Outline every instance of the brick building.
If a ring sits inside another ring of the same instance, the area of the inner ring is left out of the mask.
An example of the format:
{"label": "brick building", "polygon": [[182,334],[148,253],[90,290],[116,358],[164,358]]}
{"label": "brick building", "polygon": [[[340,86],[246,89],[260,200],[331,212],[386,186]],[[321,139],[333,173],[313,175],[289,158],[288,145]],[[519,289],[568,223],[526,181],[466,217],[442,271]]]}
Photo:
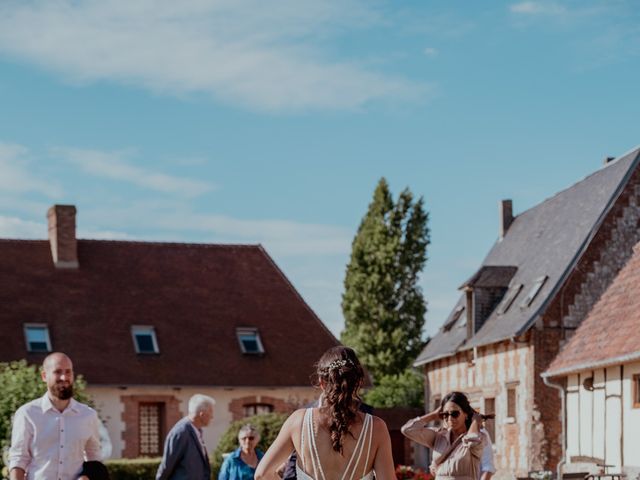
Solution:
{"label": "brick building", "polygon": [[309,384],[314,364],[325,350],[339,343],[316,316],[261,246],[161,243],[75,239],[76,207],[57,205],[49,209],[49,241],[0,240],[0,336],[3,340],[0,362],[26,358],[31,363],[40,363],[49,351],[63,351],[71,356],[76,372],[84,375],[113,445],[113,457],[154,456],[160,454],[165,433],[186,413],[188,398],[195,393],[206,393],[217,400],[214,424],[205,430],[205,441],[212,450],[231,420],[266,411],[287,412],[314,399],[317,393]]}
{"label": "brick building", "polygon": [[448,391],[461,390],[468,393],[474,406],[484,411],[496,413],[496,422],[489,422],[489,429],[494,439],[498,477],[525,476],[533,470],[553,470],[563,454],[560,392],[544,384],[541,375],[558,353],[561,346],[572,334],[631,255],[633,247],[640,239],[640,187],[639,148],[615,160],[608,160],[602,168],[570,187],[514,217],[511,201],[501,201],[499,211],[499,237],[477,272],[460,287],[462,294],[438,333],[427,345],[414,363],[425,372],[427,408],[432,408]]}
{"label": "brick building", "polygon": [[608,465],[606,473],[624,473],[630,479],[640,478],[640,353],[640,243],[634,249],[633,255],[543,375],[563,389],[566,442],[564,472],[599,472],[602,465]]}

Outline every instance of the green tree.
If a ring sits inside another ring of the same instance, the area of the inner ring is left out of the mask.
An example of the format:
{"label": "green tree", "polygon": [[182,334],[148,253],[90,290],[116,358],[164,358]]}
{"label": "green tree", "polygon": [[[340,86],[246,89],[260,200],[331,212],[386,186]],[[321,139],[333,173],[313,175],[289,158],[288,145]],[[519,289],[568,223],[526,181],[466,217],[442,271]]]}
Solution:
{"label": "green tree", "polygon": [[417,281],[426,261],[426,248],[429,243],[428,214],[424,211],[422,198],[414,201],[412,193],[407,189],[403,190],[395,203],[386,181],[383,177],[376,187],[373,198],[353,240],[351,258],[346,273],[342,307],[346,325],[341,337],[343,343],[353,347],[374,378],[374,382],[385,375],[398,375],[404,372],[418,354],[423,346],[421,338],[426,304]]}
{"label": "green tree", "polygon": [[[30,365],[24,360],[7,363],[0,363],[0,451],[4,452],[10,445],[12,415],[20,406],[34,399],[43,396],[46,390],[46,384],[42,381],[40,373],[40,366]],[[87,384],[80,375],[75,378],[74,387],[74,398],[84,403],[91,404],[90,400],[84,391]],[[4,466],[4,455],[0,455],[0,467]]]}
{"label": "green tree", "polygon": [[423,377],[413,369],[408,369],[401,373],[396,375],[385,375],[378,380],[376,386],[366,392],[363,398],[365,402],[376,408],[386,408],[398,406],[424,407]]}

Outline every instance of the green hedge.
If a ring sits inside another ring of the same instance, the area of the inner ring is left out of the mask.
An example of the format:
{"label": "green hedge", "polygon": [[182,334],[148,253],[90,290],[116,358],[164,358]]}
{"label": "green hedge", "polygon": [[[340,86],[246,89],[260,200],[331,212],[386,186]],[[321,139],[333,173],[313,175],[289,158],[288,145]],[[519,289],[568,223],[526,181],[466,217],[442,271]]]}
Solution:
{"label": "green hedge", "polygon": [[275,439],[288,415],[284,414],[271,413],[257,415],[233,422],[222,436],[217,447],[211,456],[213,478],[216,479],[223,461],[223,454],[231,452],[238,448],[238,434],[240,427],[248,423],[256,427],[260,431],[261,439],[257,448],[265,452]]}
{"label": "green hedge", "polygon": [[160,458],[140,458],[138,459],[127,459],[107,460],[105,463],[109,471],[111,480],[154,480],[161,460]]}

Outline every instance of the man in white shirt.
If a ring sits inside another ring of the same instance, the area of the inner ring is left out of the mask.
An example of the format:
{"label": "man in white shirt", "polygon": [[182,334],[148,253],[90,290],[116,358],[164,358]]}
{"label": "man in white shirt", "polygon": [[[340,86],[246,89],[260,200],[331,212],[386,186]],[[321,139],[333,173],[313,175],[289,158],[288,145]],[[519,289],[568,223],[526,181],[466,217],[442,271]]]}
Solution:
{"label": "man in white shirt", "polygon": [[10,480],[75,480],[82,468],[83,461],[100,460],[99,420],[95,410],[72,399],[74,376],[72,361],[64,353],[52,353],[44,359],[41,375],[47,386],[47,391],[44,396],[20,407],[14,415],[11,444],[9,455]]}

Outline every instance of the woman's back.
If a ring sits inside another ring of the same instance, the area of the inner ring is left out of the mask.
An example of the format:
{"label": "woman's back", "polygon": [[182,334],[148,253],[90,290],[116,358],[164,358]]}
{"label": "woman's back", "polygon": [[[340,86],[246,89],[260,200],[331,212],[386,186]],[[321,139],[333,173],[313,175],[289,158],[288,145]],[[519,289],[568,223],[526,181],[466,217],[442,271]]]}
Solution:
{"label": "woman's back", "polygon": [[372,477],[379,438],[374,438],[374,423],[376,419],[369,414],[359,413],[356,417],[356,421],[350,426],[349,433],[343,437],[342,448],[342,455],[333,449],[331,439],[328,416],[319,409],[311,409],[304,410],[298,436],[293,438],[294,444],[298,453],[298,479],[305,478],[316,480],[353,480],[368,479]]}

